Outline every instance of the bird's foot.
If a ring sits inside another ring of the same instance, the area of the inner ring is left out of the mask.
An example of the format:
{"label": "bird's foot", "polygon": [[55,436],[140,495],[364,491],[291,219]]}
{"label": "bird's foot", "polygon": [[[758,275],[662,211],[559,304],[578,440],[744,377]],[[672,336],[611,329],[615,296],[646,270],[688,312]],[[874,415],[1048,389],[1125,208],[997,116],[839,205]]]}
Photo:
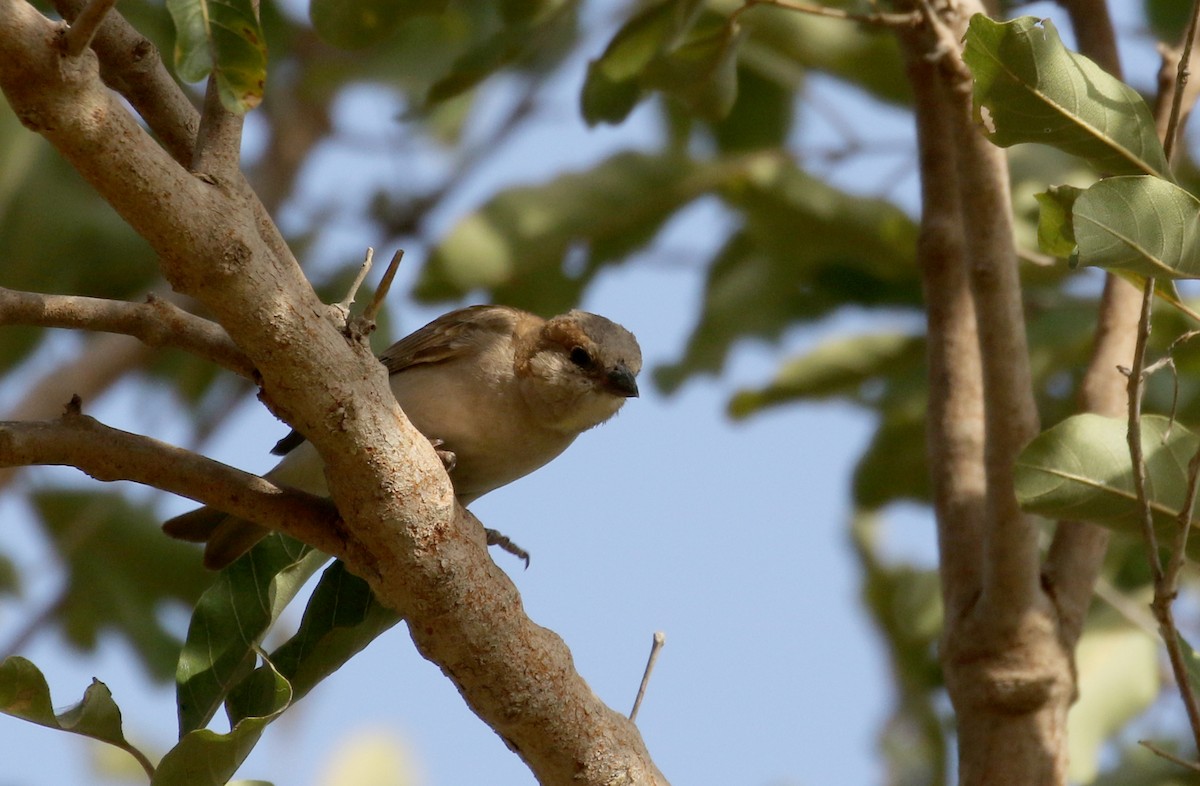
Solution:
{"label": "bird's foot", "polygon": [[502,533],[493,529],[485,528],[485,532],[488,546],[497,546],[506,552],[511,554],[524,561],[527,570],[530,563],[530,553],[523,549]]}
{"label": "bird's foot", "polygon": [[448,473],[452,472],[456,466],[457,460],[456,454],[452,451],[441,449],[445,442],[440,439],[431,439],[430,442],[439,458],[442,462],[445,470]]}

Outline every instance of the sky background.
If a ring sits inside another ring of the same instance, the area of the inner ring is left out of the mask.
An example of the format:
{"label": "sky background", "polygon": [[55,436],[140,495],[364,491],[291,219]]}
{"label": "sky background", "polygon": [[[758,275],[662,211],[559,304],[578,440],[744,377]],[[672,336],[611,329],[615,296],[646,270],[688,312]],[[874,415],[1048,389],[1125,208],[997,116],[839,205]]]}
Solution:
{"label": "sky background", "polygon": [[[643,375],[642,394],[609,423],[584,435],[561,458],[534,474],[473,504],[473,512],[533,553],[529,570],[503,552],[492,555],[517,583],[531,619],[559,633],[571,648],[578,670],[603,700],[622,713],[630,709],[655,630],[667,639],[637,723],[657,764],[675,784],[867,784],[882,779],[874,740],[893,700],[883,649],[860,609],[859,576],[848,538],[850,472],[873,430],[869,416],[843,404],[789,406],[734,424],[723,413],[735,389],[765,383],[781,361],[832,335],[872,328],[919,329],[911,314],[872,320],[848,311],[815,328],[790,331],[778,345],[740,344],[720,378],[697,379],[667,398]],[[417,655],[402,625],[374,643],[269,729],[239,775],[297,786],[329,786],[333,757],[367,741],[398,755],[420,785],[531,785],[530,771],[467,708],[441,672]],[[340,205],[347,219],[320,239],[309,258],[318,273],[359,254],[370,243],[385,260],[394,250],[353,217],[371,179],[435,174],[440,162],[406,148],[395,99],[381,88],[350,90],[339,107],[339,129],[356,143],[332,147],[317,156],[302,181],[305,197],[280,215],[284,226],[301,227],[314,215]],[[714,201],[701,201],[672,223],[649,249],[599,277],[582,306],[622,323],[639,337],[648,370],[677,359],[697,318],[705,271],[700,264],[725,217]],[[538,129],[477,173],[430,224],[434,236],[503,184],[540,182],[563,171],[585,167],[620,149],[654,144],[655,113],[644,105],[623,127],[586,130],[577,112],[577,93],[586,62],[579,60],[559,79]],[[94,675],[107,684],[123,710],[128,738],[156,756],[171,745],[176,729],[173,686],[150,686],[122,641],[106,640],[94,657],[78,658],[51,631],[36,636],[24,653],[47,673],[56,707],[77,702]],[[913,212],[917,187],[910,129],[898,112],[875,111],[862,123],[867,101],[826,80],[815,79],[813,89],[833,115],[807,111],[793,141],[800,152],[830,149],[846,142],[834,117],[857,118],[857,128],[886,152],[847,163],[813,165],[842,188],[892,198]],[[93,743],[0,716],[0,786],[94,783],[96,747]],[[180,407],[168,394],[122,384],[88,410],[109,425],[185,442]],[[205,447],[209,456],[262,473],[275,463],[268,449],[288,430],[251,399]],[[52,596],[59,580],[49,546],[37,539],[20,503],[0,496],[0,537],[33,582],[27,610]],[[935,558],[932,522],[924,512],[903,508],[887,512],[889,555],[930,566]],[[410,244],[391,299],[395,339],[454,305],[419,306],[406,297],[428,249]],[[1150,85],[1154,67],[1145,37],[1123,52],[1135,86]],[[78,340],[65,334],[37,358],[30,374],[72,354]],[[0,607],[0,647],[27,620]],[[0,384],[0,403],[8,402],[28,384],[28,377]],[[189,501],[162,496],[163,518],[191,508]],[[611,31],[598,13],[593,56]],[[166,609],[182,636],[188,610]],[[260,143],[252,119],[245,149],[250,157]],[[391,152],[363,154],[364,138]],[[1048,4],[1025,12],[1063,15]],[[358,776],[343,783],[387,785]],[[303,606],[299,602],[287,615],[293,626]],[[102,761],[125,764],[119,751]]]}

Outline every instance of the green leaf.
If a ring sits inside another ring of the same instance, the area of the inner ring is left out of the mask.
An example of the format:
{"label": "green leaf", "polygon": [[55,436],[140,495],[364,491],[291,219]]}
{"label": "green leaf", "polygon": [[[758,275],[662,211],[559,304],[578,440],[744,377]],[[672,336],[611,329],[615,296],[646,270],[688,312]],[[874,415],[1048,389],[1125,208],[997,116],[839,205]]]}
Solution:
{"label": "green leaf", "polygon": [[995,144],[1005,147],[1024,142],[1048,144],[1088,160],[1098,171],[1114,174],[1163,174],[1168,167],[1149,109],[1138,93],[1086,58],[1065,49],[1051,21],[1025,17],[1001,23],[978,13],[970,20],[963,57],[974,75],[975,116]]}
{"label": "green leaf", "polygon": [[[495,300],[542,313],[556,313],[570,307],[603,263],[621,258],[647,243],[676,210],[731,176],[735,168],[726,164],[698,165],[678,154],[621,153],[584,172],[563,175],[543,185],[516,187],[500,193],[483,206],[459,221],[436,247],[415,290],[420,299],[451,299],[480,288],[490,290]],[[576,253],[577,271],[563,270],[569,253]]]}
{"label": "green leaf", "polygon": [[1200,200],[1172,183],[1152,176],[1106,178],[1089,188],[1075,201],[1073,221],[1075,238],[1079,244],[1079,263],[1167,279],[1200,278],[1200,221]]}
{"label": "green leaf", "polygon": [[167,5],[176,26],[175,64],[180,77],[186,81],[193,82],[203,79],[211,73],[215,76],[222,104],[231,112],[243,114],[261,103],[266,77],[266,42],[253,0],[167,0]]}
{"label": "green leaf", "polygon": [[[1019,455],[1015,469],[1015,484],[1017,499],[1024,510],[1052,518],[1089,521],[1141,538],[1141,517],[1135,493],[1131,461],[1126,441],[1127,421],[1090,414],[1072,416],[1037,436]],[[1142,445],[1147,468],[1147,494],[1160,539],[1169,537],[1176,529],[1176,517],[1186,495],[1188,462],[1200,445],[1200,438],[1187,429],[1163,416],[1147,415],[1142,417]],[[1188,552],[1194,558],[1200,554],[1200,538],[1190,538]]]}
{"label": "green leaf", "polygon": [[649,7],[629,20],[616,34],[602,55],[590,63],[581,96],[582,115],[589,125],[621,122],[649,90],[658,90],[680,99],[690,110],[703,117],[717,120],[728,114],[737,94],[737,49],[743,33],[735,22],[711,11],[695,0],[670,0]]}
{"label": "green leaf", "polygon": [[1038,237],[1039,248],[1044,252],[1060,258],[1070,258],[1076,251],[1076,242],[1072,220],[1072,213],[1075,202],[1082,190],[1072,186],[1064,185],[1050,188],[1045,192],[1036,194],[1035,198],[1039,206]]}
{"label": "green leaf", "polygon": [[720,20],[719,24],[697,25],[678,46],[672,48],[650,63],[646,69],[643,80],[645,86],[662,91],[679,99],[696,115],[711,120],[720,120],[728,115],[737,98],[737,61],[738,47],[746,32],[735,23],[727,20]]}
{"label": "green leaf", "polygon": [[601,122],[615,124],[624,120],[645,93],[640,77],[643,71],[666,46],[668,41],[675,33],[675,10],[668,1],[651,6],[632,18],[618,30],[600,58],[589,63],[581,98],[581,109],[585,121],[593,126]]}
{"label": "green leaf", "polygon": [[49,728],[76,734],[107,743],[130,753],[142,763],[146,761],[144,755],[130,744],[123,735],[121,712],[104,683],[94,679],[79,703],[60,713],[54,712],[48,685],[42,673],[33,663],[19,656],[9,656],[0,663],[0,712]]}
{"label": "green leaf", "polygon": [[774,338],[797,324],[817,319],[848,305],[918,307],[923,300],[913,258],[917,229],[909,217],[888,201],[845,194],[777,157],[764,155],[743,158],[744,165],[735,176],[727,178],[721,191],[728,205],[744,214],[744,227],[727,242],[709,269],[702,313],[681,361],[655,369],[655,381],[668,393],[696,373],[718,373],[735,341],[752,336]]}
{"label": "green leaf", "polygon": [[229,733],[221,734],[205,729],[194,730],[183,736],[178,744],[164,755],[151,781],[151,786],[224,786],[233,776],[260,738],[265,727],[279,716],[291,704],[292,692],[287,680],[274,671],[267,671],[263,682],[258,714],[242,719],[233,726]]}
{"label": "green leaf", "polygon": [[819,345],[807,354],[786,363],[768,386],[755,390],[743,390],[736,393],[729,405],[729,414],[736,419],[742,419],[765,408],[798,400],[838,396],[859,397],[862,386],[871,381],[921,361],[924,357],[925,343],[923,338],[896,333],[879,333],[832,339]]}
{"label": "green leaf", "polygon": [[514,19],[465,51],[454,62],[449,72],[431,86],[425,100],[426,106],[429,107],[460,95],[507,66],[530,61],[553,63],[575,38],[577,3],[562,3],[543,7],[543,13],[520,19]]}
{"label": "green leaf", "polygon": [[[301,698],[323,679],[331,674],[381,634],[401,620],[397,613],[379,604],[366,582],[348,572],[341,561],[335,561],[324,572],[308,603],[298,630],[294,636],[272,653],[269,659],[270,666],[262,666],[252,677],[261,678],[260,672],[272,666],[290,682],[293,692],[293,703]],[[253,712],[256,700],[239,686],[230,695],[227,705],[231,723],[235,723]]]}
{"label": "green leaf", "polygon": [[168,680],[177,660],[181,643],[158,619],[158,609],[165,600],[177,600],[191,606],[211,581],[211,575],[200,566],[195,548],[163,537],[156,511],[149,505],[133,505],[118,493],[42,490],[30,497],[44,529],[66,568],[66,587],[54,614],[69,642],[85,651],[94,648],[102,633],[110,630],[122,636],[139,656],[152,676]]}
{"label": "green leaf", "polygon": [[391,36],[401,25],[418,16],[440,14],[446,10],[450,0],[310,0],[309,13],[314,29],[321,38],[336,47],[352,50],[365,48],[377,44]]}
{"label": "green leaf", "polygon": [[263,636],[289,602],[329,556],[274,533],[220,573],[217,581],[204,594],[195,608],[176,672],[177,704],[181,736],[204,726],[209,722],[229,691],[253,666],[257,647]]}

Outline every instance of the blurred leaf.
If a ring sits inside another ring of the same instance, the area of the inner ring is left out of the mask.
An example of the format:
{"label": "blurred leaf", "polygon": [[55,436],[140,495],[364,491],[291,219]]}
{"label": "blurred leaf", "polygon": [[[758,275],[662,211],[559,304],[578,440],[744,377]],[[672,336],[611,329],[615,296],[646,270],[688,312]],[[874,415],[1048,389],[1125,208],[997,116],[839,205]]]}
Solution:
{"label": "blurred leaf", "polygon": [[230,689],[253,667],[257,647],[265,633],[304,584],[329,557],[280,534],[272,534],[225,569],[196,605],[176,671],[177,703],[181,737],[208,724]]}
{"label": "blurred leaf", "polygon": [[402,25],[416,16],[440,14],[446,10],[450,0],[310,0],[309,11],[314,30],[327,42],[337,47],[351,50],[364,48],[377,44],[390,36]]}
{"label": "blurred leaf", "polygon": [[892,502],[909,501],[925,504],[933,501],[925,446],[926,427],[924,406],[914,407],[910,403],[922,405],[926,402],[922,396],[913,401],[882,407],[883,418],[869,444],[855,467],[852,483],[852,497],[856,506],[864,510],[877,510]]}
{"label": "blurred leaf", "polygon": [[[304,696],[323,679],[331,674],[381,634],[401,620],[397,613],[379,604],[366,582],[347,571],[341,561],[335,561],[325,571],[311,596],[296,634],[272,653],[269,659],[271,666],[260,667],[253,676],[258,678],[264,669],[273,667],[290,682],[293,692],[293,703]],[[227,705],[230,723],[236,723],[254,711],[255,699],[244,692],[240,684],[230,695]]]}
{"label": "blurred leaf", "polygon": [[191,82],[200,81],[211,74],[215,76],[222,104],[231,112],[242,115],[261,102],[265,85],[267,57],[265,39],[254,2],[250,0],[167,0],[166,4],[176,25],[175,65],[181,79]]}
{"label": "blurred leaf", "polygon": [[704,9],[702,3],[695,0],[668,0],[643,9],[619,29],[601,56],[590,63],[581,96],[581,110],[588,125],[622,122],[649,90],[658,90],[677,98],[698,115],[712,119],[724,117],[734,102],[737,92],[737,48],[742,36],[739,26],[728,18]]}
{"label": "blurred leaf", "polygon": [[736,100],[738,89],[737,53],[745,32],[735,23],[719,19],[695,26],[678,45],[650,63],[644,73],[644,86],[668,94],[680,100],[696,115],[711,120],[719,120],[727,116]]}
{"label": "blurred leaf", "polygon": [[744,227],[725,244],[709,271],[701,319],[690,338],[683,359],[655,370],[655,380],[667,393],[675,390],[693,374],[719,372],[734,341],[751,336],[776,338],[787,328],[822,317],[846,305],[918,307],[922,299],[913,257],[917,228],[903,212],[884,200],[851,196],[805,173],[786,161],[765,155],[753,158],[740,177],[728,179],[722,191],[727,203],[744,214]]}
{"label": "blurred leaf", "polygon": [[1078,674],[1079,698],[1071,708],[1068,717],[1070,780],[1076,783],[1090,783],[1098,773],[1102,751],[1114,735],[1148,708],[1159,695],[1160,683],[1157,640],[1151,635],[1127,621],[1104,605],[1091,613],[1075,652],[1075,661]]}
{"label": "blurred leaf", "polygon": [[[647,243],[676,210],[736,173],[738,164],[696,164],[681,155],[621,153],[587,171],[563,175],[543,185],[518,187],[502,191],[480,208],[464,217],[445,235],[422,272],[415,293],[423,300],[451,299],[480,288],[490,290],[494,300],[545,314],[558,313],[576,303],[581,291],[603,263],[622,258]],[[577,272],[563,270],[569,256]]]}
{"label": "blurred leaf", "polygon": [[792,127],[794,94],[793,87],[761,73],[756,69],[740,65],[737,76],[738,90],[736,99],[728,115],[714,124],[713,129],[719,148],[725,152],[751,151],[779,147],[784,144]]}
{"label": "blurred leaf", "polygon": [[561,2],[552,5],[546,4],[541,14],[512,19],[508,23],[461,54],[446,73],[430,87],[425,102],[428,107],[455,97],[472,88],[501,69],[531,59],[554,63],[576,38],[578,3]]}
{"label": "blurred leaf", "polygon": [[1172,183],[1152,176],[1106,178],[1084,191],[1074,202],[1074,233],[1078,243],[1080,264],[1131,272],[1146,276],[1175,279],[1200,277],[1200,200]]}
{"label": "blurred leaf", "polygon": [[935,649],[944,625],[940,581],[934,569],[923,570],[904,564],[890,564],[884,561],[881,534],[882,523],[877,517],[860,513],[855,516],[851,526],[852,542],[862,573],[862,601],[882,640],[894,677],[895,705],[880,736],[881,749],[887,758],[890,783],[943,784],[948,755],[947,726],[938,707],[943,680]]}
{"label": "blurred leaf", "polygon": [[1058,186],[1049,188],[1046,192],[1035,195],[1039,206],[1038,239],[1039,248],[1044,252],[1063,259],[1070,257],[1075,252],[1076,242],[1071,218],[1074,204],[1082,189],[1071,186]]}
{"label": "blurred leaf", "polygon": [[[60,713],[54,711],[48,686],[42,673],[33,663],[19,656],[8,656],[0,665],[0,712],[43,726],[84,736],[112,745],[144,761],[143,755],[127,742],[123,734],[121,713],[105,684],[94,679],[79,703]],[[10,755],[16,755],[16,751],[10,751]]]}
{"label": "blurred leaf", "polygon": [[65,566],[67,582],[55,614],[68,640],[76,647],[91,651],[104,630],[114,630],[127,640],[153,677],[166,680],[173,671],[181,643],[159,621],[157,612],[164,601],[175,600],[191,605],[211,580],[199,563],[195,548],[162,536],[153,507],[133,504],[117,493],[41,490],[31,496],[41,522]]}
{"label": "blurred leaf", "polygon": [[861,397],[863,384],[923,362],[926,343],[923,338],[894,333],[878,333],[835,338],[822,343],[808,353],[784,364],[777,373],[775,379],[765,388],[738,391],[729,404],[729,414],[736,419],[744,418],[764,408],[803,399],[843,396],[853,399]]}
{"label": "blurred leaf", "polygon": [[[1141,524],[1126,437],[1127,421],[1090,414],[1073,415],[1035,438],[1020,455],[1015,468],[1015,491],[1022,509],[1051,518],[1089,521],[1140,537]],[[1142,416],[1142,444],[1148,473],[1147,494],[1160,537],[1170,537],[1187,488],[1187,464],[1200,445],[1200,439],[1181,425],[1159,415]],[[1194,559],[1200,556],[1199,538],[1189,539],[1188,553]]]}
{"label": "blurred leaf", "polygon": [[[761,5],[739,16],[738,20],[750,34],[739,50],[742,64],[771,76],[782,84],[799,85],[804,72],[809,69],[824,72],[891,104],[909,104],[912,94],[896,36],[889,31],[769,6]],[[864,10],[862,3],[826,1],[822,5]],[[716,4],[720,10],[731,12],[742,4],[729,1]]]}
{"label": "blurred leaf", "polygon": [[225,735],[205,729],[191,731],[183,736],[178,744],[164,755],[151,781],[151,786],[224,786],[232,777],[256,744],[266,726],[280,715],[291,703],[292,691],[286,680],[277,673],[270,671],[265,674],[264,695],[259,714],[242,719]]}
{"label": "blurred leaf", "polygon": [[1027,16],[1000,24],[978,13],[970,20],[963,57],[973,73],[976,117],[995,144],[1005,147],[1024,142],[1036,142],[1053,146],[1088,160],[1098,171],[1115,174],[1166,173],[1167,164],[1149,109],[1138,93],[1087,59],[1065,49],[1052,22]]}

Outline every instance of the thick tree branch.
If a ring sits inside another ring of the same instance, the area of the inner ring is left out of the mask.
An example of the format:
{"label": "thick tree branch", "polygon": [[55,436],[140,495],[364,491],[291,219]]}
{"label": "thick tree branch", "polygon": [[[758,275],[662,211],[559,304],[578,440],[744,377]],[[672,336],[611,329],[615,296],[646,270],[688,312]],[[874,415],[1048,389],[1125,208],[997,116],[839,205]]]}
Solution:
{"label": "thick tree branch", "polygon": [[219,325],[185,311],[166,300],[150,295],[142,304],[97,298],[22,292],[0,287],[0,325],[20,325],[88,330],[129,335],[138,339],[150,347],[168,347],[181,349],[211,361],[251,380],[255,379],[255,368]]}
{"label": "thick tree branch", "polygon": [[[922,272],[927,286],[943,286],[929,294],[930,414],[929,437],[946,441],[929,447],[936,486],[946,615],[941,655],[947,687],[958,717],[960,779],[963,784],[1060,782],[1065,777],[1066,753],[1061,741],[1074,684],[1069,655],[1058,636],[1057,612],[1041,588],[1037,528],[1015,503],[1013,460],[1037,430],[1014,240],[1007,168],[1003,152],[992,146],[973,124],[970,76],[962,62],[959,43],[969,14],[983,10],[978,3],[916,1],[928,22],[917,34],[899,36],[908,58],[917,107],[925,207],[923,222],[938,221],[923,230]],[[954,412],[938,397],[958,396]],[[941,245],[946,259],[925,255]],[[956,466],[970,475],[953,477]],[[969,370],[953,367],[966,360]],[[925,232],[941,236],[927,241]]]}
{"label": "thick tree branch", "polygon": [[452,494],[450,483],[430,444],[405,419],[388,387],[386,373],[366,346],[346,339],[277,237],[278,231],[240,188],[213,187],[191,176],[154,143],[99,81],[95,59],[87,52],[75,60],[63,57],[59,28],[22,0],[0,0],[0,86],[22,122],[41,133],[158,252],[167,280],[206,305],[261,374],[265,400],[310,439],[324,460],[333,498],[346,521],[345,561],[350,570],[366,579],[382,602],[406,617],[416,646],[452,679],[470,706],[522,756],[542,783],[665,783],[650,758],[635,726],[603,704],[574,671],[570,654],[559,638],[526,618],[514,587],[491,560]]}
{"label": "thick tree branch", "polygon": [[[990,143],[974,124],[969,75],[957,49],[945,54],[942,72],[952,120],[951,147],[958,156],[959,192],[966,231],[968,270],[975,301],[986,397],[986,462],[988,493],[988,521],[981,601],[989,606],[995,623],[1017,625],[1041,600],[1038,524],[1019,509],[1014,492],[1013,469],[1017,455],[1038,432],[1038,418],[1033,395],[1013,228],[1007,164],[1004,152]],[[984,8],[964,1],[957,29],[959,37],[965,32],[966,17]]]}
{"label": "thick tree branch", "polygon": [[[94,36],[91,45],[99,57],[101,76],[107,84],[127,99],[174,158],[185,167],[190,167],[200,116],[196,108],[172,77],[162,62],[156,46],[135,29],[115,10],[109,10]],[[88,0],[54,0],[55,9],[69,22],[75,20],[88,5]]]}
{"label": "thick tree branch", "polygon": [[949,134],[950,120],[936,64],[924,57],[911,55],[917,44],[906,47],[910,82],[914,87],[914,105],[922,186],[922,215],[918,251],[927,316],[929,403],[926,425],[929,460],[938,530],[941,580],[946,617],[958,620],[977,596],[981,581],[986,485],[984,469],[984,424],[982,374],[973,301],[966,272],[964,231],[957,197],[958,177],[953,156],[947,155],[943,141]]}

